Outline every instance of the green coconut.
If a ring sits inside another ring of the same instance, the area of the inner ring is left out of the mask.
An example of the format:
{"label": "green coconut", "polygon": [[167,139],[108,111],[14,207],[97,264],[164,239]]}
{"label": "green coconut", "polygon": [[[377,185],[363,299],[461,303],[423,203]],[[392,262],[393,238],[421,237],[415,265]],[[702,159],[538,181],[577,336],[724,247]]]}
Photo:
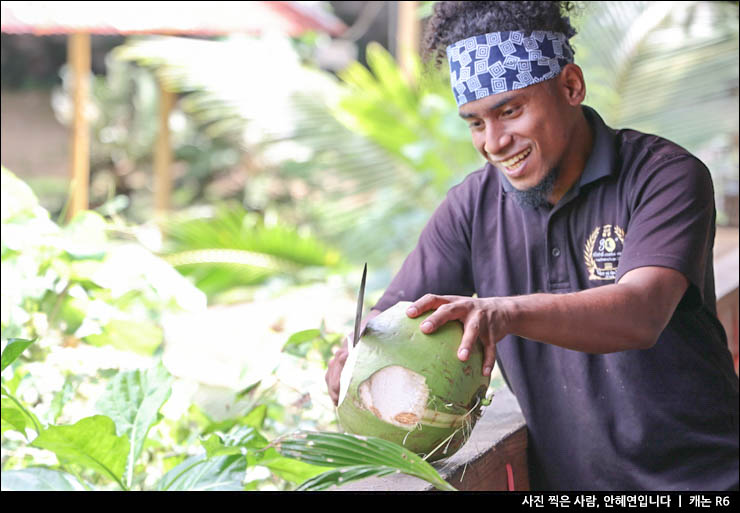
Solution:
{"label": "green coconut", "polygon": [[489,384],[489,378],[482,375],[482,350],[477,345],[465,362],[458,360],[457,353],[463,334],[462,323],[450,321],[429,336],[421,332],[419,327],[431,312],[413,319],[405,315],[410,302],[400,302],[369,321],[362,337],[355,348],[351,348],[340,378],[340,391],[338,411],[339,422],[346,431],[359,435],[379,437],[399,444],[431,461],[451,456],[463,445],[480,415],[481,404]]}

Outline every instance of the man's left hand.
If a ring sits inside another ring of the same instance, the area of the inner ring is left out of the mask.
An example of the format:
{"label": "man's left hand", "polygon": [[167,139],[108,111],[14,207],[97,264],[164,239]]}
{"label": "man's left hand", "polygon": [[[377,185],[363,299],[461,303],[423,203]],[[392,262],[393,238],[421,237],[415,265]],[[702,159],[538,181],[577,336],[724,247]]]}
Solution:
{"label": "man's left hand", "polygon": [[414,318],[430,310],[436,310],[421,324],[421,331],[427,334],[432,333],[449,321],[458,320],[463,324],[464,331],[461,343],[458,349],[458,359],[466,362],[478,339],[482,345],[484,355],[482,372],[484,376],[490,376],[495,362],[495,344],[506,334],[504,309],[500,307],[502,298],[475,298],[460,296],[442,296],[431,294],[427,294],[413,303],[406,312],[409,317]]}

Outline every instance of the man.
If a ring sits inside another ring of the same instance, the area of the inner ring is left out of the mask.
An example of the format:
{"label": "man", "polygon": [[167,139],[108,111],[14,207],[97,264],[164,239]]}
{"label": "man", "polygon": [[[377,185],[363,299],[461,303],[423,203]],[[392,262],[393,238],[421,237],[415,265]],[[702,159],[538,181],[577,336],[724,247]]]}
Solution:
{"label": "man", "polygon": [[[464,362],[476,342],[483,345],[485,374],[490,374],[496,358],[507,383],[517,398],[528,426],[531,485],[534,489],[687,490],[738,489],[738,384],[722,327],[716,316],[712,256],[715,214],[711,179],[707,167],[681,147],[653,135],[608,128],[596,112],[584,106],[585,82],[567,39],[576,34],[564,14],[571,6],[557,2],[438,2],[425,41],[427,55],[446,51],[461,118],[468,122],[474,145],[488,164],[451,189],[422,232],[418,244],[368,318],[402,300],[414,301],[407,313],[411,318],[435,309],[421,328],[426,334],[455,319],[465,326],[458,356]],[[347,356],[343,347],[330,364],[326,382],[336,403],[339,373]]]}

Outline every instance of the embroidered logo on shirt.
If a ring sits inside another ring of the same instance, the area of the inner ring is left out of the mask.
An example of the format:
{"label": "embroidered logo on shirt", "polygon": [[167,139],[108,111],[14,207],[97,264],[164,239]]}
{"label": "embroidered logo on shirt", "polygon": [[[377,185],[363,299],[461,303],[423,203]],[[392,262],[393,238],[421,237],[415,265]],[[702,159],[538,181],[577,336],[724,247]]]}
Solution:
{"label": "embroidered logo on shirt", "polygon": [[586,266],[589,272],[589,280],[615,280],[618,265],[622,252],[625,234],[624,230],[620,227],[616,225],[603,225],[595,228],[592,232],[585,245],[584,256]]}

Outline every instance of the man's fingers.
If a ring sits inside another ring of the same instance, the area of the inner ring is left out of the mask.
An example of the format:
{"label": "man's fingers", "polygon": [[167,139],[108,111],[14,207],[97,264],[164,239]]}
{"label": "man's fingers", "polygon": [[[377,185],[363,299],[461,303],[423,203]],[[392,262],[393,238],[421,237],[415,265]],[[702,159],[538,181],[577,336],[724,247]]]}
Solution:
{"label": "man's fingers", "polygon": [[469,309],[467,305],[461,302],[444,303],[438,308],[427,318],[422,323],[420,327],[422,332],[429,334],[433,332],[448,322],[455,320],[463,321],[467,316],[469,312]]}
{"label": "man's fingers", "polygon": [[493,369],[495,364],[495,344],[490,342],[486,344],[485,343],[484,348],[483,375],[487,377],[491,375]]}
{"label": "man's fingers", "polygon": [[458,349],[458,358],[462,361],[466,361],[473,350],[478,338],[479,330],[479,326],[477,322],[470,322],[464,325],[464,330],[460,345]]}
{"label": "man's fingers", "polygon": [[440,296],[433,294],[426,294],[426,295],[417,300],[408,307],[406,312],[409,317],[415,317],[427,311],[439,308],[441,306],[447,304],[450,300],[448,296]]}
{"label": "man's fingers", "polygon": [[344,343],[329,362],[327,371],[325,375],[325,379],[330,397],[335,405],[337,405],[339,394],[341,372],[346,362],[348,355],[348,345],[351,338],[345,338]]}

